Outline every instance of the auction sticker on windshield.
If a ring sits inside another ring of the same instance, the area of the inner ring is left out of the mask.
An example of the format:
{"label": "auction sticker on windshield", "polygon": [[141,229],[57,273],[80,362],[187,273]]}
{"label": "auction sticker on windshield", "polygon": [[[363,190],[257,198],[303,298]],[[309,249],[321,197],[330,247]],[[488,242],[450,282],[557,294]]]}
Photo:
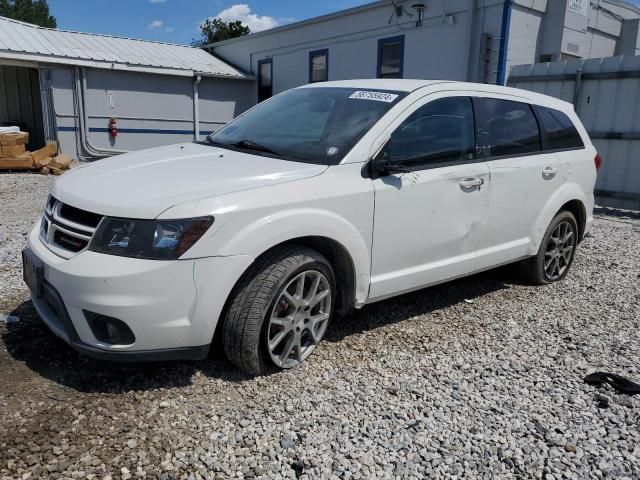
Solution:
{"label": "auction sticker on windshield", "polygon": [[370,91],[356,91],[350,95],[349,99],[359,99],[366,100],[379,101],[389,103],[393,102],[398,96],[397,94],[388,93],[384,92]]}

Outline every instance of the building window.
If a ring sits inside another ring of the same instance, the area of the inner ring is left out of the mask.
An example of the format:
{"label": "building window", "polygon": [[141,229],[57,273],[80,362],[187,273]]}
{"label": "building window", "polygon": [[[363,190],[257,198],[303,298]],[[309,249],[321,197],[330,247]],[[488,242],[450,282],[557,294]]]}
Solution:
{"label": "building window", "polygon": [[258,63],[258,101],[260,102],[271,97],[273,93],[273,63],[271,57],[270,59],[260,60]]}
{"label": "building window", "polygon": [[309,83],[328,81],[328,69],[329,53],[328,49],[324,49],[320,50],[312,51],[309,54]]}
{"label": "building window", "polygon": [[403,78],[404,44],[404,35],[381,39],[378,42],[378,55],[377,78]]}

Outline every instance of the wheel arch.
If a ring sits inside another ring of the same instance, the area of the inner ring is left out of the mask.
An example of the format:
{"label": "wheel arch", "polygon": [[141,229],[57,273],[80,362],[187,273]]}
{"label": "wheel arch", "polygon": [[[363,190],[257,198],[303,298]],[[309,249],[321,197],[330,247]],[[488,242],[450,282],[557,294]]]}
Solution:
{"label": "wheel arch", "polygon": [[247,267],[237,280],[229,296],[232,297],[236,287],[260,260],[275,250],[287,245],[292,245],[304,246],[320,253],[330,262],[336,276],[336,286],[338,297],[338,307],[337,312],[342,315],[346,315],[353,307],[356,301],[356,268],[352,257],[346,247],[336,240],[325,236],[317,235],[308,235],[287,239],[266,249],[255,257],[254,261]]}
{"label": "wheel arch", "polygon": [[566,210],[572,213],[576,218],[579,230],[579,239],[581,240],[585,232],[588,215],[586,208],[588,203],[583,190],[579,185],[572,183],[568,183],[558,190],[547,200],[543,209],[532,226],[531,241],[531,249],[530,254],[535,255],[538,251],[544,235],[548,226],[554,217],[562,210]]}
{"label": "wheel arch", "polygon": [[586,221],[587,215],[585,206],[583,202],[577,199],[567,201],[556,213],[556,214],[564,210],[568,211],[573,214],[576,220],[578,228],[578,242],[582,241],[586,226]]}
{"label": "wheel arch", "polygon": [[305,246],[322,254],[332,265],[336,278],[336,287],[338,299],[336,313],[343,317],[350,312],[356,303],[356,287],[357,277],[356,268],[352,257],[344,245],[334,239],[325,236],[315,235],[308,235],[293,238],[283,241],[268,248],[255,257],[236,280],[227,297],[216,325],[213,336],[213,342],[217,344],[221,343],[221,334],[225,317],[239,285],[258,263],[266,256],[275,250],[287,245]]}

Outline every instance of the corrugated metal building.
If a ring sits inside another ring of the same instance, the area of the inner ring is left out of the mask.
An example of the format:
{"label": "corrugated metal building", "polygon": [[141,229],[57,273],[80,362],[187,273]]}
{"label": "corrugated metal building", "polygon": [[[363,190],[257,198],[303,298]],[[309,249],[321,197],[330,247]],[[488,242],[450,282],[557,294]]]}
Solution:
{"label": "corrugated metal building", "polygon": [[339,12],[208,45],[209,51],[249,72],[253,72],[258,80],[254,95],[254,101],[296,86],[315,81],[382,77],[462,80],[491,83],[504,83],[510,66],[571,58],[591,58],[623,54],[632,55],[640,53],[639,29],[640,9],[634,5],[618,0],[432,0],[382,0]]}
{"label": "corrugated metal building", "polygon": [[509,85],[553,96],[573,103],[578,114],[603,159],[596,186],[596,194],[600,205],[623,208],[640,209],[640,56],[620,56],[580,61],[575,60],[517,66],[512,68],[509,78]]}
{"label": "corrugated metal building", "polygon": [[[64,152],[81,159],[97,158],[131,150],[191,140],[215,130],[252,105],[253,78],[203,50],[186,46],[44,28],[0,17],[0,124],[17,124],[31,133],[30,149],[38,148],[47,140],[58,140]],[[112,119],[116,121],[117,137],[111,136],[109,126]]]}

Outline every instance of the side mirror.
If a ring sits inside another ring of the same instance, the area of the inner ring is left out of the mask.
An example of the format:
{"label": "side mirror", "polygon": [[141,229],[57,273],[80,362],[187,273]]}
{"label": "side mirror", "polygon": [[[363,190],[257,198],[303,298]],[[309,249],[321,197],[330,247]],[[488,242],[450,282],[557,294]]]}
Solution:
{"label": "side mirror", "polygon": [[371,160],[370,164],[371,172],[377,177],[386,176],[391,174],[400,173],[408,173],[410,170],[401,164],[395,163],[389,160],[386,155],[381,153],[377,156]]}

